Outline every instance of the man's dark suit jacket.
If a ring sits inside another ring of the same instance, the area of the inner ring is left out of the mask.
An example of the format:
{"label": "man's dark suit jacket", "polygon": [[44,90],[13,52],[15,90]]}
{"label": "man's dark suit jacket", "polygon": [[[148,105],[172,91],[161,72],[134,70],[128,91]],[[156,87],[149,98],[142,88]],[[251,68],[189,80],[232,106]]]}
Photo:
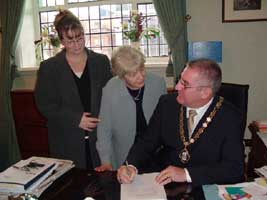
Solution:
{"label": "man's dark suit jacket", "polygon": [[[142,138],[137,141],[132,147],[127,158],[128,163],[137,167],[144,165],[145,161],[155,149],[162,145],[165,149],[165,153],[163,157],[163,168],[172,165],[187,168],[193,184],[197,185],[218,183],[219,184],[234,183],[242,181],[244,176],[244,149],[242,141],[241,122],[241,114],[234,106],[225,100],[209,125],[204,131],[196,142],[190,145],[189,150],[191,158],[187,164],[183,164],[180,160],[179,155],[184,146],[181,140],[179,129],[180,104],[177,103],[176,98],[177,94],[168,94],[161,97],[149,123],[148,129],[144,134]],[[219,97],[215,96],[213,101],[194,131],[193,136],[202,125],[218,101]],[[186,139],[188,136],[186,117],[184,112],[184,122]]]}
{"label": "man's dark suit jacket", "polygon": [[[80,168],[86,168],[84,130],[78,127],[83,113],[84,111],[73,75],[65,57],[66,54],[65,49],[58,54],[56,56],[42,62],[39,69],[37,82],[35,90],[35,97],[37,105],[42,114],[48,119],[49,145],[50,154],[54,157],[73,160],[76,166]],[[88,56],[87,62],[88,68],[88,73],[90,78],[91,106],[91,112],[93,117],[98,117],[103,88],[108,80],[112,77],[109,60],[105,55],[93,52],[93,51],[86,49]],[[90,149],[94,167],[99,165],[100,160],[95,146],[96,140],[96,131],[94,131],[89,133]]]}

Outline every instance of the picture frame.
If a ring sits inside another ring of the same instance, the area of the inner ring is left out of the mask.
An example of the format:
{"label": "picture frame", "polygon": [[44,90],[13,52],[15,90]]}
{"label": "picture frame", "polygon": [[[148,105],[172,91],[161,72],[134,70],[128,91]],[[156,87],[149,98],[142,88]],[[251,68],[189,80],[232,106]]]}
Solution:
{"label": "picture frame", "polygon": [[237,22],[242,22],[261,21],[267,21],[267,0],[222,0],[222,22],[224,23]]}

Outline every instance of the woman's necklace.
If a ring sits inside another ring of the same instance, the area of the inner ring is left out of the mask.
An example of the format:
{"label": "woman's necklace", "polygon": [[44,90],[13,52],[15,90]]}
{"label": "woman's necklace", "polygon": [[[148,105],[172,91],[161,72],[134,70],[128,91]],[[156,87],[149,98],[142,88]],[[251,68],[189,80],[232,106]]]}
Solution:
{"label": "woman's necklace", "polygon": [[216,114],[217,112],[221,107],[224,100],[223,96],[222,98],[221,96],[219,100],[216,104],[213,110],[213,112],[212,110],[204,123],[203,123],[201,128],[199,128],[194,136],[194,137],[187,141],[186,142],[184,127],[184,114],[183,110],[184,108],[185,107],[181,106],[180,113],[180,117],[179,121],[180,125],[180,137],[183,143],[184,147],[182,151],[180,152],[179,153],[179,157],[182,163],[186,163],[190,160],[190,156],[191,157],[187,148],[188,146],[192,144],[197,140],[198,140],[201,135],[208,126]]}
{"label": "woman's necklace", "polygon": [[132,98],[136,101],[141,100],[139,99],[141,92],[142,88],[141,87],[138,91],[137,95],[134,97]]}

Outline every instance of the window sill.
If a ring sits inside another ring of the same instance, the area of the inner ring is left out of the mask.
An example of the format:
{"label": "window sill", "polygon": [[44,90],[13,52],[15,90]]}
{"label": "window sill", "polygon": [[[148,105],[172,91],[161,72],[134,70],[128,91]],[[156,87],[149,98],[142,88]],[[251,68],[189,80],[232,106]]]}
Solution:
{"label": "window sill", "polygon": [[37,75],[38,67],[36,66],[34,67],[28,67],[18,68],[17,71],[17,77],[26,76],[32,76]]}
{"label": "window sill", "polygon": [[[28,67],[18,68],[17,72],[16,77],[14,88],[27,87],[33,88],[35,84],[35,81],[37,76],[38,66],[34,66],[36,67]],[[150,59],[152,58],[146,60],[146,64],[145,64],[147,71],[154,73],[160,76],[164,77],[167,87],[173,87],[174,84],[173,77],[166,77],[166,73],[165,73],[167,65],[167,60],[164,56],[164,58],[156,58]]]}

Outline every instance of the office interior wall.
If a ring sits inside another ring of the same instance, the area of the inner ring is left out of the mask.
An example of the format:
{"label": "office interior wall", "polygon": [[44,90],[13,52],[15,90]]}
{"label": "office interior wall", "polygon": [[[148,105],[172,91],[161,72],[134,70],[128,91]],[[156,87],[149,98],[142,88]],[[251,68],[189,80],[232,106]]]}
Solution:
{"label": "office interior wall", "polygon": [[[223,42],[223,57],[221,65],[223,73],[223,81],[250,85],[249,93],[248,114],[248,125],[252,120],[261,119],[267,119],[267,107],[264,102],[267,102],[267,94],[266,79],[267,69],[266,62],[267,42],[266,38],[267,32],[267,21],[228,23],[222,23],[222,1],[206,0],[197,1],[195,0],[187,0],[187,13],[191,15],[192,17],[188,24],[188,40],[193,41],[210,41],[219,40]],[[14,83],[14,89],[30,89],[34,88],[36,76],[35,72],[28,71],[22,73],[23,75],[17,78]],[[248,129],[246,132],[246,137],[250,137]]]}
{"label": "office interior wall", "polygon": [[[192,16],[191,20],[188,24],[188,40],[195,41],[208,41],[219,40],[223,42],[223,56],[221,65],[223,74],[223,81],[250,85],[248,107],[248,125],[252,120],[261,119],[267,119],[267,95],[266,79],[267,69],[266,62],[267,42],[266,38],[267,32],[267,21],[226,23],[222,23],[222,1],[206,0],[199,1],[191,0],[187,0],[187,13]],[[250,134],[247,128],[246,137],[250,137]]]}

